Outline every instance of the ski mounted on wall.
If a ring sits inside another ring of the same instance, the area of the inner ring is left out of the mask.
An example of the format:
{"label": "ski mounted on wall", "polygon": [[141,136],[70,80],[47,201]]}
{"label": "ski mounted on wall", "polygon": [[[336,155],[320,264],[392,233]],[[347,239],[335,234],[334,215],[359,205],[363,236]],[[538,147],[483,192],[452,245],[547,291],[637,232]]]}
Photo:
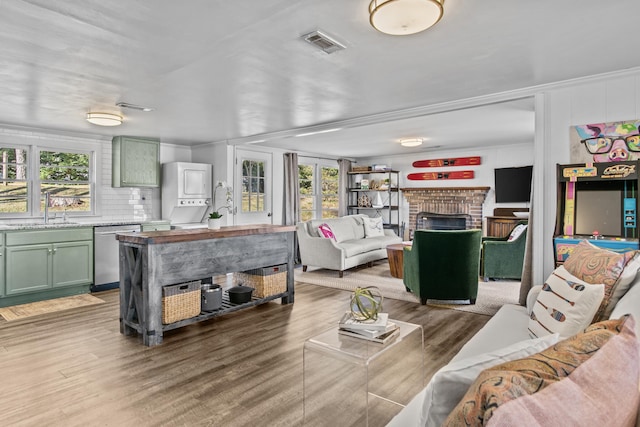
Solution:
{"label": "ski mounted on wall", "polygon": [[466,170],[464,171],[440,172],[430,172],[410,173],[406,176],[410,180],[438,180],[461,179],[470,179],[474,178],[474,170]]}
{"label": "ski mounted on wall", "polygon": [[471,157],[445,158],[441,159],[421,160],[413,162],[412,167],[423,167],[427,168],[431,167],[458,166],[481,165],[481,156],[473,156]]}

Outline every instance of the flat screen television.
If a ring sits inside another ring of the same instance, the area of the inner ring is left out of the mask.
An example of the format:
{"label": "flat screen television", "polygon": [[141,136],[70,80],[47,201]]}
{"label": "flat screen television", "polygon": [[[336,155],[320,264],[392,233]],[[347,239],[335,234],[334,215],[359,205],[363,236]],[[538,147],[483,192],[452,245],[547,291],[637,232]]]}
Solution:
{"label": "flat screen television", "polygon": [[623,235],[622,229],[623,225],[623,213],[622,215],[624,193],[622,181],[600,182],[598,181],[576,182],[575,197],[575,224],[574,234],[587,236],[592,235],[594,231],[598,231],[601,236],[617,237]]}
{"label": "flat screen television", "polygon": [[533,166],[525,166],[523,167],[499,168],[494,170],[495,174],[495,198],[496,203],[530,202],[532,179],[532,172]]}

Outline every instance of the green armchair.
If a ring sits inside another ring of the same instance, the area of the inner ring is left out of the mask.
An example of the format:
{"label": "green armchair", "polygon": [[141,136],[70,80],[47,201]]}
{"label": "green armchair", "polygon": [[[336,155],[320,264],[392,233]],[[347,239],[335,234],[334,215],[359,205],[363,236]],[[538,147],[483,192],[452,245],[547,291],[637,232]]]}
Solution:
{"label": "green armchair", "polygon": [[468,230],[415,230],[412,247],[404,247],[403,260],[403,279],[406,289],[418,296],[422,304],[426,304],[427,299],[448,300],[469,300],[471,304],[475,304],[478,290],[480,253],[482,233],[478,228]]}
{"label": "green armchair", "polygon": [[492,279],[521,279],[528,227],[524,229],[516,239],[508,241],[509,237],[515,228],[521,225],[527,225],[527,221],[521,221],[516,224],[508,236],[502,237],[483,237],[482,242],[481,273],[485,281]]}

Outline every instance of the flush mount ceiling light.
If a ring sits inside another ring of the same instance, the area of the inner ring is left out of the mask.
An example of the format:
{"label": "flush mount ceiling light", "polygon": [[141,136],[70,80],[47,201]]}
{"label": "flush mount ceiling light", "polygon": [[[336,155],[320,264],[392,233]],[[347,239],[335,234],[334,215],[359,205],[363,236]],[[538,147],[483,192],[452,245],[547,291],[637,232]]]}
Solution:
{"label": "flush mount ceiling light", "polygon": [[424,139],[420,138],[405,138],[399,140],[400,144],[405,147],[414,147],[422,145]]}
{"label": "flush mount ceiling light", "polygon": [[425,30],[436,24],[443,17],[443,6],[444,0],[372,0],[369,6],[370,20],[371,25],[377,30],[383,33],[393,35],[408,35],[417,33]]}
{"label": "flush mount ceiling light", "polygon": [[88,112],[86,118],[87,121],[93,124],[101,126],[117,126],[122,124],[123,119],[121,116],[114,114],[110,113],[92,112]]}

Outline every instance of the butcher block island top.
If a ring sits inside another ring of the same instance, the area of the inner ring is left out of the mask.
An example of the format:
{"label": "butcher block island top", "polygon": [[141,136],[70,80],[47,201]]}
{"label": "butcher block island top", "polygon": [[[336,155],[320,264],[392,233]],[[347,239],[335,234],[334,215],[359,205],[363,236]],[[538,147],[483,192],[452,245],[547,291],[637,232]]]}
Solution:
{"label": "butcher block island top", "polygon": [[126,242],[142,244],[152,244],[182,242],[209,239],[213,239],[261,234],[295,232],[295,226],[284,226],[265,224],[252,224],[250,225],[228,226],[217,229],[187,229],[133,233],[121,234],[117,235],[118,240]]}
{"label": "butcher block island top", "polygon": [[[163,331],[174,329],[221,315],[278,299],[284,304],[294,303],[294,288],[293,271],[295,226],[256,224],[224,227],[218,230],[202,229],[191,229],[118,234],[120,250],[120,331],[126,335],[141,335],[143,344],[150,346],[161,344],[163,339]],[[196,281],[227,273],[238,272],[283,264],[287,266],[286,288],[284,292],[262,298],[254,298],[246,303],[234,304],[229,301],[227,292],[223,289],[223,308],[212,312],[203,312],[188,318],[163,325],[163,287]]]}

